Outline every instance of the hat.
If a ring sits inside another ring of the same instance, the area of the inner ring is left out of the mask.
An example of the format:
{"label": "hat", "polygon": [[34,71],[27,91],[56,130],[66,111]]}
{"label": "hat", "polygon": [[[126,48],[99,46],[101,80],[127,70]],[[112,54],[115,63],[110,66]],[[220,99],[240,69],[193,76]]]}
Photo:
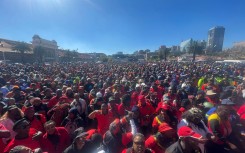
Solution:
{"label": "hat", "polygon": [[212,90],[207,90],[206,94],[207,96],[216,95],[216,93]]}
{"label": "hat", "polygon": [[164,110],[169,110],[170,108],[170,106],[166,104],[163,104],[160,108]]}
{"label": "hat", "polygon": [[163,124],[162,122],[158,128],[158,132],[163,133],[170,130],[172,130],[174,129],[170,127],[167,123],[163,122]]}
{"label": "hat", "polygon": [[29,122],[24,118],[21,119],[15,122],[12,129],[14,130],[12,131],[15,131],[17,127],[23,123],[23,122],[27,122],[29,125]]}
{"label": "hat", "polygon": [[221,105],[233,105],[236,104],[229,99],[224,99],[221,101]]}
{"label": "hat", "polygon": [[194,138],[199,139],[202,137],[200,134],[196,133],[190,128],[188,126],[184,126],[178,129],[178,133],[177,133],[179,137],[179,138],[184,137],[190,137]]}

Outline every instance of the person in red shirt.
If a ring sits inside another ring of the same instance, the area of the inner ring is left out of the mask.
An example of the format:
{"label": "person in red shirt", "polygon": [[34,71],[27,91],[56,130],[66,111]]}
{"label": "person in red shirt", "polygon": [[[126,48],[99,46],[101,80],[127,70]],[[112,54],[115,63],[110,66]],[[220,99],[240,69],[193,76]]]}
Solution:
{"label": "person in red shirt", "polygon": [[164,90],[162,88],[158,87],[157,83],[153,83],[152,88],[151,86],[150,90],[152,93],[156,92],[157,94],[157,98],[160,99],[161,99],[164,93]]}
{"label": "person in red shirt", "polygon": [[30,123],[30,128],[37,129],[35,130],[40,131],[44,133],[45,132],[43,124],[46,122],[46,117],[42,114],[38,114],[36,113],[35,115],[35,111],[33,106],[28,106],[30,107],[24,106],[23,105],[22,111],[24,112],[24,116]]}
{"label": "person in red shirt", "polygon": [[167,109],[165,110],[166,114],[169,118],[169,123],[174,129],[177,128],[178,119],[177,118],[178,114],[178,110],[177,109],[173,104],[174,103],[169,102],[172,100],[170,100],[168,95],[166,95],[168,94],[164,95],[162,101],[158,103],[158,108],[157,106],[156,112],[158,112],[162,107],[166,107]]}
{"label": "person in red shirt", "polygon": [[43,92],[44,96],[42,100],[43,101],[41,102],[45,104],[49,102],[49,100],[53,97],[52,92],[53,92],[50,88],[46,88]]}
{"label": "person in red shirt", "polygon": [[155,134],[158,130],[159,125],[160,127],[160,124],[164,123],[168,123],[169,125],[170,121],[169,117],[166,112],[168,109],[169,111],[169,106],[167,105],[162,105],[158,111],[157,110],[158,114],[153,120],[152,125],[153,131]]}
{"label": "person in red shirt", "polygon": [[55,122],[51,120],[44,124],[44,129],[45,127],[46,132],[43,136],[42,147],[43,151],[45,151],[51,153],[61,153],[71,144],[71,140],[69,135],[65,128],[63,127],[55,127]]}
{"label": "person in red shirt", "polygon": [[140,114],[141,126],[144,134],[149,133],[149,132],[151,128],[151,124],[155,110],[153,106],[148,102],[147,103],[146,99],[144,95],[140,95],[142,96],[139,96],[139,100],[138,105],[140,112]]}
{"label": "person in red shirt", "polygon": [[162,123],[159,127],[158,131],[155,135],[151,135],[145,142],[145,146],[155,151],[155,153],[163,153],[167,147],[168,147],[172,144],[177,140],[177,136],[176,131],[171,128],[167,123]]}
{"label": "person in red shirt", "polygon": [[116,99],[112,96],[111,96],[108,101],[109,105],[109,108],[113,114],[114,117],[117,118],[119,117],[118,110],[118,105],[115,100]]}
{"label": "person in red shirt", "polygon": [[49,101],[47,105],[48,108],[50,109],[54,107],[59,101],[60,97],[62,97],[62,90],[61,89],[57,89],[56,94],[56,96],[52,97]]}
{"label": "person in red shirt", "polygon": [[136,84],[135,91],[132,93],[131,98],[130,106],[133,107],[131,106],[137,105],[139,95],[141,91],[141,86],[138,84]]}
{"label": "person in red shirt", "polygon": [[31,129],[28,121],[24,118],[15,122],[14,127],[13,125],[13,130],[17,133],[14,139],[11,140],[5,148],[4,151],[4,153],[8,153],[10,150],[16,146],[21,145],[23,145],[32,149],[33,150],[41,147],[41,140],[40,140],[42,133],[35,130],[36,129]]}
{"label": "person in red shirt", "polygon": [[60,126],[63,120],[66,116],[66,114],[68,114],[70,106],[70,104],[67,100],[67,98],[62,99],[64,98],[62,97],[61,97],[59,102],[50,110],[49,110],[47,114],[50,118],[52,120],[56,123],[56,126]]}
{"label": "person in red shirt", "polygon": [[131,109],[130,105],[131,99],[131,98],[129,94],[126,94],[122,96],[121,100],[121,104],[119,104],[118,108],[118,112],[121,117],[125,115],[127,114],[124,112],[132,110]]}
{"label": "person in red shirt", "polygon": [[112,122],[114,118],[112,112],[108,109],[108,105],[105,103],[104,102],[101,106],[101,110],[96,110],[90,113],[88,117],[91,119],[95,119],[96,118],[98,122],[98,127],[97,125],[98,132],[102,135],[106,134],[105,133],[109,128],[110,123]]}

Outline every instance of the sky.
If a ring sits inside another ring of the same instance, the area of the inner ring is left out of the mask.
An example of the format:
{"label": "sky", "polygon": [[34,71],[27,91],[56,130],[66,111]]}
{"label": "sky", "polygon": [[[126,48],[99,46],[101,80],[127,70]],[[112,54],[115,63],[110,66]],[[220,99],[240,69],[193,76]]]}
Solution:
{"label": "sky", "polygon": [[0,0],[0,38],[2,38],[19,41],[24,41],[30,43],[34,34],[38,34],[42,38],[49,40],[56,40],[58,44],[59,48],[74,50],[78,49],[80,53],[101,52],[111,55],[120,51],[124,53],[132,53],[137,50],[146,49],[154,51],[162,45],[170,46],[174,45],[178,45],[183,41],[192,38],[196,40],[207,40],[207,34],[209,29],[215,26],[225,26],[224,48],[232,47],[233,42],[245,41],[245,0]]}

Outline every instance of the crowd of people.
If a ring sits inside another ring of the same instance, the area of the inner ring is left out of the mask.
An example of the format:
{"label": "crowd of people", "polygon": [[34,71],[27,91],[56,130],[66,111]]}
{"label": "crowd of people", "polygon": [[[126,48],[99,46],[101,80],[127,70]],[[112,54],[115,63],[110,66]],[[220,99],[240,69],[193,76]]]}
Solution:
{"label": "crowd of people", "polygon": [[55,63],[50,65],[32,64],[0,64],[0,153],[27,153],[31,152],[40,153],[232,153],[245,152],[245,64],[233,64],[198,62],[163,62],[159,63]]}

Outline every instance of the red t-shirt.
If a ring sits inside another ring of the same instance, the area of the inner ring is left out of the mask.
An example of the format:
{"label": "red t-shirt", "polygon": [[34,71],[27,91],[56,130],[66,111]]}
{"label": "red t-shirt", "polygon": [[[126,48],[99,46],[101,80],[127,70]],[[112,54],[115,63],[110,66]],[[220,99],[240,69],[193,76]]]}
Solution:
{"label": "red t-shirt", "polygon": [[[151,117],[155,112],[155,111],[154,107],[149,103],[147,101],[145,106],[139,105],[138,104],[139,108],[141,120],[141,123],[144,125],[145,122],[150,122],[151,118]],[[150,117],[147,117],[148,116]]]}
{"label": "red t-shirt", "polygon": [[131,100],[130,105],[131,107],[135,105],[137,105],[139,94],[139,93],[135,91],[135,93],[134,91],[132,95],[131,96]]}
{"label": "red t-shirt", "polygon": [[38,116],[34,116],[34,118],[30,123],[30,128],[37,129],[35,130],[40,131],[44,133],[45,133],[44,126],[43,125],[46,121],[46,119],[44,115],[42,114],[38,114]]}
{"label": "red t-shirt", "polygon": [[24,146],[28,147],[33,150],[37,148],[41,148],[40,141],[37,141],[32,139],[33,135],[37,132],[35,129],[30,128],[29,137],[24,139],[19,140],[14,138],[15,139],[12,139],[6,147],[5,146],[4,153],[8,153],[10,150],[16,146],[20,145],[24,145]]}
{"label": "red t-shirt", "polygon": [[109,126],[111,122],[112,122],[114,118],[112,112],[110,111],[107,112],[109,113],[105,115],[103,114],[96,114],[95,117],[96,118],[98,122],[98,127],[97,125],[98,132],[102,135],[104,135],[105,134],[108,129],[109,131]]}
{"label": "red t-shirt", "polygon": [[123,107],[125,106],[121,103],[122,104],[118,105],[118,113],[121,117],[125,115],[125,110],[131,111],[131,108],[129,107]]}
{"label": "red t-shirt", "polygon": [[52,108],[59,102],[59,98],[57,98],[57,96],[55,96],[51,98],[48,103],[47,106],[50,110]]}
{"label": "red t-shirt", "polygon": [[56,127],[55,132],[54,134],[59,136],[59,143],[55,146],[48,138],[48,136],[46,132],[43,137],[42,147],[43,151],[45,151],[49,153],[62,153],[70,144],[70,137],[68,133],[64,127]]}

